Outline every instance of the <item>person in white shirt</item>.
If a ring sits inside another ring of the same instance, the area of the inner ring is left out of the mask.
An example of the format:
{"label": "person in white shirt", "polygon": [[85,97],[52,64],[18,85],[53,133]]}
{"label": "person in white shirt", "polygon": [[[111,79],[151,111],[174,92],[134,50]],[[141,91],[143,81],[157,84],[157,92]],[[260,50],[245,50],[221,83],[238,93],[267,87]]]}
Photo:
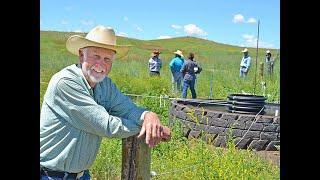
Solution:
{"label": "person in white shirt", "polygon": [[246,48],[243,50],[242,51],[244,55],[242,58],[240,65],[240,76],[241,78],[245,78],[247,75],[250,68],[251,62],[251,57],[249,55],[248,49]]}

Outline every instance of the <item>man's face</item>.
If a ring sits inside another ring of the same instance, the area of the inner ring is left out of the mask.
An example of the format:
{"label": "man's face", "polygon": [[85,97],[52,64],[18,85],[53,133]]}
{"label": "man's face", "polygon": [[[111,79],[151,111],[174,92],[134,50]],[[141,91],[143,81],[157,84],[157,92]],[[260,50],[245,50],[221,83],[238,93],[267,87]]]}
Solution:
{"label": "man's face", "polygon": [[93,83],[94,84],[99,82],[103,80],[109,73],[111,71],[112,63],[115,57],[115,53],[113,50],[101,48],[99,47],[87,47],[79,50],[80,54],[80,61],[82,65],[82,70],[85,76],[89,83]]}

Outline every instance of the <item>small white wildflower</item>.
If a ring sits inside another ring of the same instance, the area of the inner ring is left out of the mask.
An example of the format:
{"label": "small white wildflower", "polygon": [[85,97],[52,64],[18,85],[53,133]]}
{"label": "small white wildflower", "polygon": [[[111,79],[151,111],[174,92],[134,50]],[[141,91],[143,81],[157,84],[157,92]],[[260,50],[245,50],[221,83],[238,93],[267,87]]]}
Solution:
{"label": "small white wildflower", "polygon": [[150,173],[151,177],[154,177],[158,174],[154,171],[151,171]]}

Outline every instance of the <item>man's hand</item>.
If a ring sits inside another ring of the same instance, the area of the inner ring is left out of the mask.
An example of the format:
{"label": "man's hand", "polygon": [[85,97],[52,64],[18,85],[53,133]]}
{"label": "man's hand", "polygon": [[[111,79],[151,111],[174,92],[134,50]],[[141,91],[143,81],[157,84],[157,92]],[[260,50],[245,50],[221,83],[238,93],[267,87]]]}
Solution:
{"label": "man's hand", "polygon": [[170,128],[166,127],[167,126],[162,126],[161,137],[161,141],[167,142],[170,141],[171,137],[171,132]]}
{"label": "man's hand", "polygon": [[170,130],[169,128],[162,126],[158,117],[157,114],[156,114],[152,112],[147,112],[144,117],[144,122],[143,122],[141,130],[138,136],[138,138],[142,138],[145,137],[145,141],[146,143],[149,147],[153,147],[159,143],[162,139],[165,141],[171,140],[170,139],[171,135]]}

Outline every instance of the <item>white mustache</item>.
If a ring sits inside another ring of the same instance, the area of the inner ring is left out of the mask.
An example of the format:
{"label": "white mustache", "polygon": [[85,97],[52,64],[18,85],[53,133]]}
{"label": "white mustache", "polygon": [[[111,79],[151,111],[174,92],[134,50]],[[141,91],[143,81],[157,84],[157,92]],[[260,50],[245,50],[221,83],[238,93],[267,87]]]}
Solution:
{"label": "white mustache", "polygon": [[98,67],[92,66],[90,69],[95,71],[99,73],[104,72],[104,69],[102,67]]}

